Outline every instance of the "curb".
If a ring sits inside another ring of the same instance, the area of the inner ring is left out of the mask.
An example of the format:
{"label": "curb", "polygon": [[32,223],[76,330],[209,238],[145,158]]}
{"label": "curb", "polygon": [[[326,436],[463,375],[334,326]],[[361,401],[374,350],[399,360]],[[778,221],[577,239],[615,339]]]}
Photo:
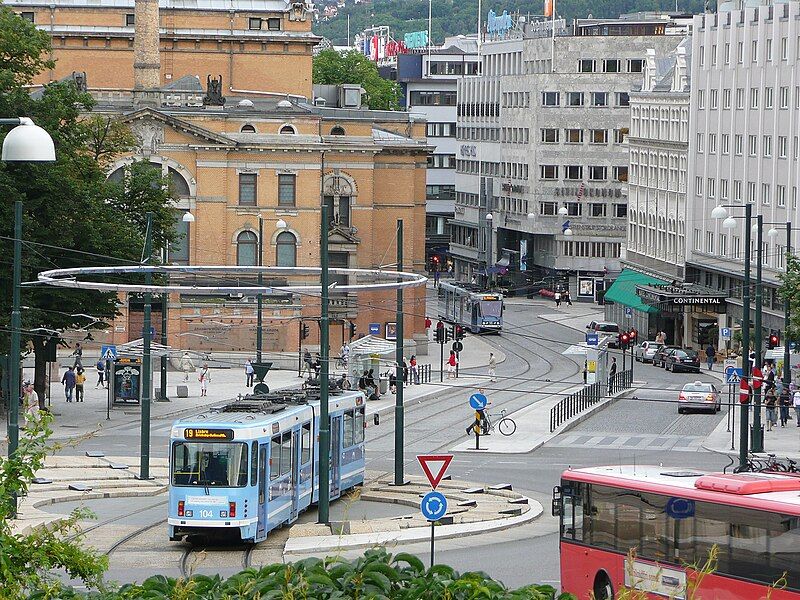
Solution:
{"label": "curb", "polygon": [[[303,554],[370,547],[375,546],[429,540],[430,534],[427,527],[418,527],[397,531],[363,534],[317,536],[289,538],[284,548],[283,555]],[[530,510],[518,516],[454,525],[441,525],[436,528],[436,539],[451,539],[459,537],[499,531],[535,520],[543,514],[544,509],[540,502],[524,496],[528,502]]]}

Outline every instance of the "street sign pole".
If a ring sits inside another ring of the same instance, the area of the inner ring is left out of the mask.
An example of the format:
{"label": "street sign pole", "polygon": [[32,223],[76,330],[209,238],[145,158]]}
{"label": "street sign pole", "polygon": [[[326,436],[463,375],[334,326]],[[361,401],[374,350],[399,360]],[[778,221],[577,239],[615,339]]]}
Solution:
{"label": "street sign pole", "polygon": [[431,527],[430,550],[430,568],[434,567],[434,555],[435,547],[434,549],[435,544],[434,539],[435,541],[435,521],[430,521]]}
{"label": "street sign pole", "polygon": [[[396,388],[395,423],[395,447],[394,451],[395,475],[395,485],[404,485],[404,430],[403,363],[404,359],[403,352],[403,325],[403,287],[398,287],[396,294]],[[403,268],[403,219],[397,219],[397,270],[401,272]]]}
{"label": "street sign pole", "polygon": [[[422,498],[420,506],[421,514],[431,523],[431,547],[430,566],[433,567],[434,563],[435,541],[435,523],[445,516],[447,509],[447,500],[445,496],[436,490],[452,460],[454,455],[418,455],[417,458],[430,484],[433,489]],[[431,469],[428,463],[439,463],[439,469],[435,474]]]}

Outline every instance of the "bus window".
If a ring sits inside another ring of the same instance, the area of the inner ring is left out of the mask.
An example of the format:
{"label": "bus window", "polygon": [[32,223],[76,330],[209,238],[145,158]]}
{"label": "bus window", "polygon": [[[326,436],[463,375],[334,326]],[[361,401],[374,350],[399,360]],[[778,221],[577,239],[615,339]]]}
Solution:
{"label": "bus window", "polygon": [[365,409],[363,406],[355,410],[357,411],[355,412],[354,429],[354,444],[360,444],[364,442],[364,432]]}
{"label": "bus window", "polygon": [[271,438],[270,457],[270,480],[277,479],[280,473],[281,451],[281,436],[275,436]]}
{"label": "bus window", "polygon": [[347,411],[344,413],[343,428],[343,447],[347,448],[354,445],[353,426],[353,411]]}
{"label": "bus window", "polygon": [[613,489],[605,488],[601,486],[593,486],[590,493],[591,508],[589,513],[591,522],[591,536],[589,543],[595,546],[605,548],[616,549],[616,545],[614,536],[615,530],[615,497],[616,493]]}
{"label": "bus window", "polygon": [[281,447],[281,456],[280,475],[282,476],[290,472],[291,466],[291,432],[286,432],[282,434]]}
{"label": "bus window", "polygon": [[251,456],[250,486],[254,486],[257,484],[258,466],[258,442],[254,441],[252,445]]}
{"label": "bus window", "polygon": [[308,463],[311,457],[311,423],[307,423],[302,425],[301,446],[301,464],[305,464]]}

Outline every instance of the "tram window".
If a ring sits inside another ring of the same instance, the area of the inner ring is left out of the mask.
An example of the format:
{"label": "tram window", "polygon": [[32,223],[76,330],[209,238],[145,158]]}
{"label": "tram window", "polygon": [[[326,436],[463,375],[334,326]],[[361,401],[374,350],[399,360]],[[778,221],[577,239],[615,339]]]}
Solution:
{"label": "tram window", "polygon": [[266,447],[262,446],[260,449],[260,459],[259,463],[260,467],[260,484],[258,488],[259,500],[259,504],[263,504],[265,502],[266,490],[266,474],[267,464]]}
{"label": "tram window", "polygon": [[281,456],[280,475],[282,476],[290,472],[291,466],[291,432],[285,432],[282,437],[281,444],[281,451],[280,449]]}
{"label": "tram window", "polygon": [[258,467],[258,442],[254,441],[252,446],[251,455],[250,480],[250,485],[254,487],[257,483]]}
{"label": "tram window", "polygon": [[281,436],[275,436],[271,438],[270,457],[270,480],[277,479],[280,473],[281,447]]}
{"label": "tram window", "polygon": [[344,414],[344,420],[343,447],[350,447],[354,445],[353,424],[353,411],[346,411]]}
{"label": "tram window", "polygon": [[354,429],[354,440],[355,444],[360,444],[364,442],[364,429],[365,411],[364,407],[361,407],[356,410],[355,416]]}
{"label": "tram window", "polygon": [[305,464],[308,463],[311,457],[311,423],[307,423],[302,426],[301,445],[301,464]]}

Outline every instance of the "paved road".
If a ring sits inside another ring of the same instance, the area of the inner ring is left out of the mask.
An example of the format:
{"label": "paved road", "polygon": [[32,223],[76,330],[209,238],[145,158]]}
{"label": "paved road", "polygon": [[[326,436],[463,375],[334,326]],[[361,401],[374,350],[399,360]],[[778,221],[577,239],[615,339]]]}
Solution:
{"label": "paved road", "polygon": [[[711,469],[724,467],[725,458],[700,450],[700,442],[725,417],[701,414],[678,415],[675,400],[683,383],[697,379],[708,380],[708,375],[672,374],[650,366],[637,364],[636,381],[645,381],[632,398],[620,400],[535,452],[515,455],[458,454],[449,471],[454,477],[492,482],[508,482],[548,507],[553,486],[558,484],[561,472],[569,467],[638,462]],[[508,359],[498,367],[498,382],[486,387],[495,408],[503,407],[513,411],[581,381],[579,364],[560,352],[582,339],[582,332],[538,318],[539,314],[554,312],[552,306],[507,304],[504,333],[487,339],[503,349]],[[514,587],[533,582],[559,583],[557,523],[547,512],[533,524],[493,534],[438,542],[436,559],[460,570],[482,570]],[[405,464],[407,473],[420,474],[414,455],[448,448],[465,434],[464,429],[472,415],[463,392],[458,391],[431,402],[406,406]],[[112,578],[122,581],[137,579],[160,568],[163,572],[175,575],[181,548],[170,550],[163,528],[155,528],[141,539],[130,555],[118,550],[112,556]],[[393,418],[389,417],[367,430],[368,470],[388,471],[393,468]],[[253,564],[278,560],[283,533],[279,532],[253,555]],[[207,562],[197,567],[204,572],[219,570],[227,574],[239,568],[241,550],[234,546],[227,561]],[[119,521],[118,533],[157,516],[161,508]],[[154,446],[165,445],[169,424],[154,426]],[[132,499],[126,504],[129,511],[147,507],[154,499]],[[403,546],[427,560],[428,543]],[[138,432],[118,432],[124,439],[138,445]],[[467,370],[463,376],[478,374],[482,369]],[[303,520],[313,520],[313,514],[306,514]]]}

